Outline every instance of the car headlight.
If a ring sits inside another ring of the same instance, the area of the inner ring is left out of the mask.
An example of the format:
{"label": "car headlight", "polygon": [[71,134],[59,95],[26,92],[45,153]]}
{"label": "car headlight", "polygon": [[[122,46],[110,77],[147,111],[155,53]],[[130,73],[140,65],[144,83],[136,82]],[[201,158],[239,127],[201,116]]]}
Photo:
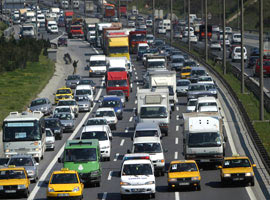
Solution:
{"label": "car headlight", "polygon": [[48,192],[55,192],[53,188],[48,187]]}
{"label": "car headlight", "polygon": [[117,113],[121,113],[121,112],[120,108],[118,111],[117,109]]}
{"label": "car headlight", "polygon": [[168,182],[173,182],[178,180],[175,178],[170,178],[169,177]]}
{"label": "car headlight", "polygon": [[27,170],[27,174],[30,175],[34,175],[34,171],[32,170]]}
{"label": "car headlight", "polygon": [[104,146],[99,149],[106,149],[111,147],[109,146]]}
{"label": "car headlight", "polygon": [[60,133],[61,131],[57,129],[58,130],[54,130],[54,133]]}
{"label": "car headlight", "polygon": [[75,188],[71,191],[74,192],[79,192],[80,190],[81,189],[77,186],[78,187],[73,187]]}
{"label": "car headlight", "polygon": [[146,182],[145,185],[148,185],[155,184],[155,181],[148,181],[150,182]]}
{"label": "car headlight", "polygon": [[196,181],[194,180],[199,180],[199,177],[197,175],[196,177],[192,177],[191,180]]}
{"label": "car headlight", "polygon": [[91,171],[91,176],[97,176],[99,173],[99,171],[97,170],[92,172]]}
{"label": "car headlight", "polygon": [[0,186],[0,190],[3,190],[3,186],[1,184]]}
{"label": "car headlight", "polygon": [[250,173],[245,173],[245,176],[253,176],[253,173],[249,172]]}
{"label": "car headlight", "polygon": [[224,177],[231,177],[231,174],[224,174]]}
{"label": "car headlight", "polygon": [[18,189],[26,189],[26,185],[22,184],[24,185],[18,185]]}
{"label": "car headlight", "polygon": [[123,186],[128,185],[132,185],[130,183],[126,182],[120,182],[120,185],[125,185]]}

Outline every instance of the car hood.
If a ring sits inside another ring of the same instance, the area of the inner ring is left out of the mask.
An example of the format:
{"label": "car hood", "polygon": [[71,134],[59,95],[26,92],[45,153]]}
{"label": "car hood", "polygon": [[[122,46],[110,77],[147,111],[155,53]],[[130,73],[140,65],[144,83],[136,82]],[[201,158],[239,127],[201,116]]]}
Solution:
{"label": "car hood", "polygon": [[77,173],[88,173],[94,171],[99,170],[100,166],[98,162],[96,161],[91,161],[87,162],[64,162],[64,168],[68,168],[70,170],[75,170],[79,172]]}
{"label": "car hood", "polygon": [[8,179],[6,180],[2,180],[0,181],[0,185],[4,186],[9,185],[26,185],[27,183],[27,179]]}
{"label": "car hood", "polygon": [[68,192],[69,191],[71,192],[74,188],[79,186],[78,182],[77,184],[50,184],[49,186],[51,189],[52,187],[54,191],[57,192],[64,191]]}
{"label": "car hood", "polygon": [[253,171],[252,168],[248,167],[238,167],[234,168],[224,168],[222,169],[223,173],[248,173]]}
{"label": "car hood", "polygon": [[172,172],[168,173],[168,178],[183,178],[192,177],[196,177],[200,176],[200,173],[198,171],[195,171],[191,172]]}
{"label": "car hood", "polygon": [[43,108],[48,108],[48,105],[44,105],[46,104],[42,105],[32,106],[30,108],[31,111],[40,110]]}

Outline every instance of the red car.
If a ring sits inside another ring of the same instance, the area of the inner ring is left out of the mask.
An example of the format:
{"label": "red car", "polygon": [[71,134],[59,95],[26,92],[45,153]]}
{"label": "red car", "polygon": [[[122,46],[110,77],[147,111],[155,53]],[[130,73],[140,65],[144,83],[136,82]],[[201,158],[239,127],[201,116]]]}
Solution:
{"label": "red car", "polygon": [[[266,59],[264,59],[263,62],[263,72],[264,76],[268,76],[266,75],[270,76],[270,58]],[[259,58],[256,63],[255,72],[254,74],[255,76],[259,76],[260,74],[260,67]]]}

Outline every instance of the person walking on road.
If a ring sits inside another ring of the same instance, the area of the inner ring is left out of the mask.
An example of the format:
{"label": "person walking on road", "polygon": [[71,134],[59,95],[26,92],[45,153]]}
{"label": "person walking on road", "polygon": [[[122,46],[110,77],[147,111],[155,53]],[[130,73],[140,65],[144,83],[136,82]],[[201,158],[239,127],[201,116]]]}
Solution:
{"label": "person walking on road", "polygon": [[77,70],[77,64],[79,61],[80,60],[75,61],[74,59],[73,66],[74,69],[73,74],[76,74]]}

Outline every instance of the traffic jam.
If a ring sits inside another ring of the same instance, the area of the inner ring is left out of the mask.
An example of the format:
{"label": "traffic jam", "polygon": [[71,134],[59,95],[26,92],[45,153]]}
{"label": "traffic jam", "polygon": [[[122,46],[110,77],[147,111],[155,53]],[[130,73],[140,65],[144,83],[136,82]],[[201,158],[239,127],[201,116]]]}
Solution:
{"label": "traffic jam", "polygon": [[[125,24],[111,17],[115,22],[103,22],[97,18],[89,18],[79,19],[62,15],[69,28],[66,34],[58,38],[58,45],[63,44],[61,48],[67,48],[69,42],[77,38],[85,39],[90,49],[95,49],[94,53],[88,56],[87,64],[82,74],[73,60],[74,72],[65,78],[65,85],[53,92],[54,100],[44,97],[34,99],[25,112],[12,112],[3,120],[3,134],[4,158],[1,158],[0,179],[0,195],[6,198],[21,197],[31,199],[31,188],[41,187],[40,183],[46,186],[46,199],[95,199],[85,195],[87,190],[103,186],[104,177],[108,176],[103,169],[104,164],[119,162],[119,167],[108,172],[110,178],[119,177],[117,199],[127,199],[133,196],[141,196],[147,198],[155,198],[159,193],[156,188],[161,184],[159,180],[165,175],[167,181],[162,183],[168,192],[187,190],[195,193],[204,189],[202,170],[210,168],[219,176],[219,184],[223,187],[232,185],[248,187],[254,186],[256,181],[254,170],[256,166],[246,155],[233,154],[225,149],[229,148],[227,132],[224,126],[224,112],[219,99],[221,95],[218,85],[207,69],[187,54],[157,38],[152,33],[152,18],[140,15],[136,9]],[[46,160],[46,155],[54,153],[57,164],[45,179],[40,180],[40,165],[49,165],[51,161]],[[179,152],[169,151],[170,147],[165,141],[172,140],[179,146]],[[158,33],[171,26],[168,21],[164,21]],[[115,153],[119,147],[126,149],[124,154]],[[74,34],[75,27],[80,27],[80,35]],[[59,147],[60,142],[66,139],[63,148]],[[111,4],[106,5],[110,13]],[[117,144],[113,143],[116,139],[121,142]]]}

